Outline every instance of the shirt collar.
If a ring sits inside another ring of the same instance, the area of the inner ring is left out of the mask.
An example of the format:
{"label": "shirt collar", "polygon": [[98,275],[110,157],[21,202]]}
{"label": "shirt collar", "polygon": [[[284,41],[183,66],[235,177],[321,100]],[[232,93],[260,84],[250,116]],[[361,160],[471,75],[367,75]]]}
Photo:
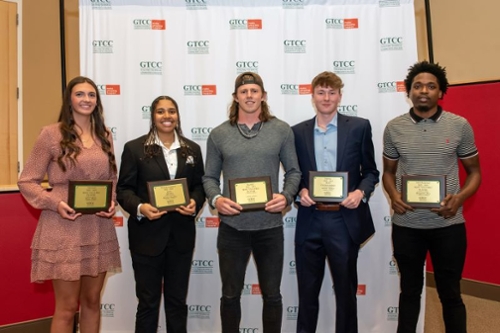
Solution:
{"label": "shirt collar", "polygon": [[[410,117],[412,118],[413,122],[417,123],[425,119],[419,116],[414,112],[414,108],[412,107],[410,110]],[[441,118],[442,112],[442,107],[438,105],[438,109],[437,112],[431,117],[427,119],[429,119],[433,120],[435,122],[439,121],[440,116]]]}
{"label": "shirt collar", "polygon": [[176,131],[174,131],[174,141],[171,146],[170,148],[167,148],[159,138],[157,132],[155,135],[155,140],[154,144],[156,144],[161,147],[166,149],[171,150],[175,149],[180,148],[180,144],[178,136]]}
{"label": "shirt collar", "polygon": [[[338,113],[337,111],[331,121],[326,125],[327,129],[331,127],[337,127],[338,121]],[[318,125],[318,118],[316,117],[315,121],[314,130],[318,131],[322,130]]]}

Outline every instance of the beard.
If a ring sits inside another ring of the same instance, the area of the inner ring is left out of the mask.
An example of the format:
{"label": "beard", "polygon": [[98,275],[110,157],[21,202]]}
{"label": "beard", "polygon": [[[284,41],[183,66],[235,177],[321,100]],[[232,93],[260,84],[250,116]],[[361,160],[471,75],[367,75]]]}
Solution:
{"label": "beard", "polygon": [[422,112],[427,112],[431,110],[432,108],[431,106],[427,105],[415,105],[414,107],[417,111]]}

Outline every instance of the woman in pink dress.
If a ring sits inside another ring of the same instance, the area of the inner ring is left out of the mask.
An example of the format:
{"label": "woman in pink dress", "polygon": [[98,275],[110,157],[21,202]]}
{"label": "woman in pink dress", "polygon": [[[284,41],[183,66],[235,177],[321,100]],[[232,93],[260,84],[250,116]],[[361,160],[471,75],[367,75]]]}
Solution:
{"label": "woman in pink dress", "polygon": [[[37,139],[18,181],[20,191],[26,200],[35,208],[42,210],[32,242],[32,258],[31,281],[38,282],[52,280],[55,297],[55,312],[52,320],[51,333],[59,333],[72,332],[75,313],[80,309],[80,328],[82,332],[98,332],[100,323],[100,296],[107,271],[116,271],[121,267],[118,242],[112,217],[115,213],[115,192],[117,171],[111,134],[104,124],[103,109],[97,87],[93,81],[84,77],[77,77],[70,81],[64,95],[58,123],[44,127]],[[113,186],[111,205],[108,210],[92,214],[78,213],[68,205],[68,184],[70,180],[112,180]],[[46,174],[51,190],[40,186]]]}

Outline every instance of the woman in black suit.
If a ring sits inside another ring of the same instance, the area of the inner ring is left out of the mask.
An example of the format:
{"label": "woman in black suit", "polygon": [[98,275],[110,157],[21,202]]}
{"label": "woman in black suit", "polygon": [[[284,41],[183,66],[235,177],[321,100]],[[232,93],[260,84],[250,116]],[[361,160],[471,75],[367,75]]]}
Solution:
{"label": "woman in black suit", "polygon": [[[178,106],[174,99],[167,96],[160,96],[153,101],[151,107],[151,124],[149,133],[125,144],[122,156],[117,191],[117,199],[123,209],[129,213],[128,226],[129,243],[136,284],[136,295],[139,302],[137,310],[135,331],[140,333],[157,332],[161,296],[163,290],[167,329],[168,333],[186,333],[187,309],[186,300],[191,264],[195,242],[195,217],[205,201],[202,179],[204,172],[200,146],[182,135]],[[173,212],[160,211],[149,202],[147,182],[172,179],[187,178],[190,200],[189,204],[178,208]]]}

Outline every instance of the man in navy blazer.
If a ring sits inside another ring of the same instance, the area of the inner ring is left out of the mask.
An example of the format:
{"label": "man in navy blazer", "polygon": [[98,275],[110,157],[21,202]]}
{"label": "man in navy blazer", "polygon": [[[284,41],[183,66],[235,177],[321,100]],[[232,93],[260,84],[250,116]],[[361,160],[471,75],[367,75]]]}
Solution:
{"label": "man in navy blazer", "polygon": [[[356,295],[358,282],[357,275],[357,261],[360,245],[366,241],[375,231],[368,203],[370,196],[379,180],[379,175],[374,158],[374,148],[369,120],[338,114],[337,107],[341,101],[343,84],[341,79],[333,72],[322,72],[312,80],[312,101],[316,111],[315,117],[292,127],[295,137],[295,143],[302,175],[299,193],[299,200],[295,239],[295,250],[299,295],[299,310],[297,324],[297,333],[312,333],[316,331],[319,307],[318,299],[323,279],[326,258],[328,261],[334,286],[336,305],[336,333],[358,333]],[[347,172],[347,196],[338,203],[315,202],[310,196],[309,171]]]}

